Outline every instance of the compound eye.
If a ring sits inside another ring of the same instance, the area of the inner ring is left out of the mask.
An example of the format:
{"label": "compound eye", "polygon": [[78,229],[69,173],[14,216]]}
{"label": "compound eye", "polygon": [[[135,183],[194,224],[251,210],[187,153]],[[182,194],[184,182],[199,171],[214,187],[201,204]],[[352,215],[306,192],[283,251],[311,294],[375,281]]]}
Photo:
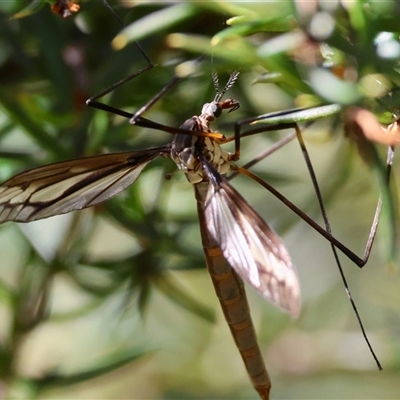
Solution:
{"label": "compound eye", "polygon": [[202,114],[210,118],[217,118],[221,115],[222,111],[218,104],[213,102],[213,103],[205,103],[202,109]]}
{"label": "compound eye", "polygon": [[218,104],[214,104],[213,111],[214,116],[217,118],[221,115],[222,111],[221,106],[220,108]]}

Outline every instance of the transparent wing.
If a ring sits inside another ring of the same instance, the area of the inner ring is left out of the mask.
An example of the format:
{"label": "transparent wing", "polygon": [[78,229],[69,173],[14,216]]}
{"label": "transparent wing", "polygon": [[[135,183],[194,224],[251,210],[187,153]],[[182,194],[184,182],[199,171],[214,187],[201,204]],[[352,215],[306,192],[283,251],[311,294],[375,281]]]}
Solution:
{"label": "transparent wing", "polygon": [[300,308],[300,290],[296,270],[284,245],[281,240],[237,191],[207,163],[205,167],[210,180],[210,184],[204,206],[207,226],[209,232],[222,251],[224,256],[241,278],[255,288],[262,296],[288,312],[294,317],[298,315]]}
{"label": "transparent wing", "polygon": [[142,151],[100,155],[51,164],[21,173],[11,178],[0,186],[0,224],[7,221],[28,222],[92,206],[101,203],[117,194],[133,183],[138,177],[143,168],[152,160],[163,154],[168,154],[168,147],[161,147]]}

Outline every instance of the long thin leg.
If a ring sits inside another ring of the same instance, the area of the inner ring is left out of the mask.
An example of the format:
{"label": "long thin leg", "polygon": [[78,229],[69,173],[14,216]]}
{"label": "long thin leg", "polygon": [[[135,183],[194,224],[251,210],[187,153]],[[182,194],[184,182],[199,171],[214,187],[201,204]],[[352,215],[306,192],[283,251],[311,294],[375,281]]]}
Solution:
{"label": "long thin leg", "polygon": [[[330,226],[314,171],[309,157],[307,151],[304,152],[305,146],[301,136],[301,132],[297,123],[281,123],[254,128],[241,133],[241,127],[253,123],[256,119],[253,118],[240,121],[235,126],[235,136],[226,140],[226,143],[235,139],[235,153],[231,159],[236,160],[240,155],[240,139],[244,137],[260,133],[293,128],[294,129],[302,149],[306,161],[321,210],[323,217],[325,223],[328,222],[326,229],[324,230],[309,217],[291,203],[289,202],[293,206],[289,206],[292,210],[322,235],[342,252],[359,267],[361,268],[367,263],[377,231],[378,223],[382,207],[382,202],[381,198],[379,199],[362,259],[351,250],[331,235]],[[387,161],[387,179],[389,179],[391,166],[393,158],[393,151],[389,149]],[[268,115],[274,117],[286,116],[293,112],[299,110],[290,110],[282,112],[272,113]],[[273,187],[266,188],[287,205],[287,199],[281,194],[278,195]],[[287,143],[281,143],[278,148],[282,147]],[[261,155],[256,158],[261,160]],[[258,161],[252,162],[253,166]]]}
{"label": "long thin leg", "polygon": [[[372,355],[379,369],[383,369],[372,347],[368,338],[356,305],[351,294],[336,248],[340,250],[361,268],[368,260],[375,237],[382,207],[382,196],[379,198],[371,228],[364,252],[363,258],[361,259],[339,241],[333,237],[329,221],[323,201],[322,196],[312,163],[302,136],[301,131],[296,123],[292,126],[295,132],[280,141],[270,149],[261,154],[244,167],[237,167],[236,171],[246,175],[252,178],[265,187],[322,235],[330,241],[331,246],[346,292],[356,316],[358,322],[363,336]],[[290,142],[296,136],[299,143],[308,169],[324,221],[325,230],[295,206],[276,190],[258,177],[246,169],[247,168],[254,165],[262,159]],[[386,179],[386,183],[389,184],[390,175],[394,151],[392,147],[389,147],[386,162],[387,168]],[[266,128],[258,128],[247,131],[239,135],[241,137],[265,131],[276,130],[277,127],[282,128],[280,124]],[[240,140],[237,148],[236,154],[240,154]],[[235,131],[235,139],[238,137],[237,133],[241,131]],[[283,128],[289,128],[288,124],[284,124]],[[245,122],[251,122],[251,119]]]}
{"label": "long thin leg", "polygon": [[[144,56],[147,62],[147,66],[139,70],[125,78],[117,82],[108,88],[96,95],[90,98],[85,102],[88,106],[114,114],[127,118],[128,118],[130,123],[142,127],[163,131],[174,135],[177,134],[182,134],[203,137],[208,137],[223,141],[225,139],[224,135],[217,132],[205,132],[182,129],[168,126],[152,121],[141,116],[145,112],[149,110],[165,93],[179,82],[183,78],[177,75],[173,78],[155,95],[142,107],[136,113],[131,113],[108,105],[97,100],[145,72],[151,69],[155,66],[150,60],[137,42],[135,42],[142,55]],[[195,62],[199,62],[202,58],[198,58]]]}
{"label": "long thin leg", "polygon": [[362,332],[363,336],[372,355],[379,369],[382,370],[382,367],[371,345],[367,336],[363,325],[356,306],[347,283],[336,249],[337,248],[340,250],[354,262],[357,263],[360,259],[345,246],[331,235],[329,222],[325,229],[319,225],[307,215],[298,208],[278,191],[256,175],[249,171],[240,167],[236,167],[238,172],[251,178],[259,183],[285,204],[288,207],[303,219],[307,223],[317,231],[329,241],[330,241],[336,262],[338,266],[342,280],[344,284],[346,292],[349,298]]}
{"label": "long thin leg", "polygon": [[127,82],[132,80],[146,71],[150,70],[155,66],[148,57],[141,47],[138,42],[134,42],[147,63],[146,66],[131,74],[127,77],[115,83],[108,88],[104,90],[98,94],[89,98],[86,102],[87,105],[94,108],[99,109],[129,118],[129,113],[122,112],[120,110],[97,101],[100,98],[113,91],[117,88],[123,85]]}
{"label": "long thin leg", "polygon": [[[297,138],[301,148],[312,182],[318,200],[326,231],[332,235],[332,232],[320,189],[311,160],[301,133],[301,130],[297,127],[296,132]],[[336,248],[331,241],[331,244],[332,251],[348,297],[355,314],[363,336],[372,355],[379,369],[382,370],[382,367],[376,355],[368,338],[355,302],[353,298],[344,273]],[[365,248],[363,257],[364,265],[368,260],[374,240],[376,236],[377,228],[382,207],[382,197],[380,195],[371,228]],[[387,162],[387,183],[389,183],[391,164],[393,160],[393,157],[389,157],[390,149],[389,147]]]}
{"label": "long thin leg", "polygon": [[[296,132],[292,132],[292,133],[288,135],[268,148],[250,161],[242,166],[242,168],[247,169],[248,169],[255,165],[275,152],[283,147],[287,144],[294,140],[296,137]],[[229,175],[228,180],[232,179],[240,173],[236,171],[234,171]]]}
{"label": "long thin leg", "polygon": [[[124,25],[122,21],[107,1],[108,0],[102,0],[102,1],[104,5],[113,15],[120,24],[121,26],[125,26]],[[147,58],[146,55],[145,57]]]}
{"label": "long thin leg", "polygon": [[[301,133],[301,131],[297,126],[296,131],[296,135],[302,151],[312,182],[318,201],[327,232],[332,233],[330,225],[320,189],[311,160]],[[362,259],[363,263],[358,265],[361,269],[368,261],[373,243],[376,236],[379,220],[382,208],[382,196],[380,196],[377,205],[371,227]],[[388,147],[387,162],[386,183],[389,184],[391,168],[393,160],[393,148]],[[333,246],[333,251],[336,259],[338,257],[335,249]]]}
{"label": "long thin leg", "polygon": [[[167,131],[167,126],[155,123],[146,119],[139,118],[143,113],[148,110],[171,88],[181,80],[181,77],[176,76],[169,82],[148,102],[135,113],[134,114],[126,112],[98,101],[97,100],[140,75],[156,66],[150,59],[137,41],[134,42],[137,48],[147,63],[147,65],[123,79],[115,83],[98,94],[89,98],[86,102],[88,106],[108,112],[125,117],[130,119],[130,123],[146,127]],[[104,4],[119,22],[122,26],[123,23],[106,0],[102,0]]]}

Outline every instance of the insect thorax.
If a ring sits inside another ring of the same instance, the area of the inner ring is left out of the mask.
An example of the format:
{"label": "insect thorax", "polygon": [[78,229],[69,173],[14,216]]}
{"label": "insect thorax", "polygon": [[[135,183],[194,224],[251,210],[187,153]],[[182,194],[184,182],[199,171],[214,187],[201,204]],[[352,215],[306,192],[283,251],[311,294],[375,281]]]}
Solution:
{"label": "insect thorax", "polygon": [[171,157],[175,162],[180,170],[184,172],[189,182],[193,184],[199,183],[208,179],[207,175],[204,169],[200,156],[204,156],[220,174],[224,174],[230,171],[231,167],[229,160],[230,154],[222,149],[218,142],[207,137],[206,138],[189,135],[178,134],[176,136],[171,149]]}

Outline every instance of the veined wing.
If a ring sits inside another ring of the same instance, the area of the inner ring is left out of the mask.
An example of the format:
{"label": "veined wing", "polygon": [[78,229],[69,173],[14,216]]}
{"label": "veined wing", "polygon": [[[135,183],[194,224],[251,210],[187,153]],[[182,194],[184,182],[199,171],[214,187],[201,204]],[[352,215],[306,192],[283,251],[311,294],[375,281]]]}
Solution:
{"label": "veined wing", "polygon": [[296,270],[284,245],[281,240],[246,201],[208,162],[203,161],[210,183],[205,203],[205,213],[207,224],[207,228],[213,238],[220,247],[224,256],[240,277],[256,289],[262,296],[288,312],[294,317],[298,315],[300,308],[300,290]]}
{"label": "veined wing", "polygon": [[169,154],[169,146],[150,149],[140,151],[100,155],[51,164],[21,173],[11,178],[0,186],[0,224],[7,221],[28,222],[92,206],[101,203],[119,193],[133,183],[138,177],[144,167],[152,160],[161,155]]}

